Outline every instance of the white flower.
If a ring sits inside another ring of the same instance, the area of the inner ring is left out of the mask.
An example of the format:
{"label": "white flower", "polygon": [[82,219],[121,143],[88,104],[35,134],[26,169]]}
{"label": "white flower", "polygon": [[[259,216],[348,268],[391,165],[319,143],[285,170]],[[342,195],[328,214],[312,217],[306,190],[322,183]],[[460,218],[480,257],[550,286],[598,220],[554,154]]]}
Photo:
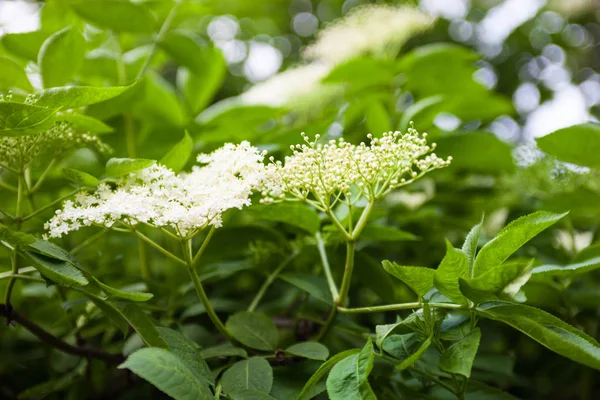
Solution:
{"label": "white flower", "polygon": [[241,95],[241,99],[245,104],[258,105],[266,105],[274,107],[279,107],[296,104],[307,98],[316,98],[321,95],[325,89],[321,83],[321,80],[328,75],[332,68],[330,65],[323,63],[312,63],[287,70],[281,73],[277,74],[263,82],[257,84]]}
{"label": "white flower", "polygon": [[407,6],[399,7],[384,5],[369,5],[355,8],[345,17],[335,22],[319,33],[317,41],[306,48],[303,55],[308,60],[322,60],[333,64],[337,64],[365,53],[372,53],[379,55],[389,50],[397,51],[403,44],[415,34],[428,29],[434,21],[431,17],[415,8]]}
{"label": "white flower", "polygon": [[250,205],[250,196],[254,190],[258,188],[264,176],[263,154],[246,142],[237,145],[227,144],[209,155],[199,155],[198,160],[207,165],[194,167],[191,172],[176,174],[165,166],[154,165],[120,179],[114,189],[105,183],[101,184],[94,194],[79,193],[74,202],[68,201],[45,226],[51,237],[58,237],[84,226],[96,225],[111,227],[117,223],[127,226],[133,226],[140,222],[157,227],[168,228],[177,235],[183,238],[209,226],[220,227],[222,223],[221,214],[231,208],[240,208]]}
{"label": "white flower", "polygon": [[379,199],[394,189],[412,182],[431,170],[448,166],[451,158],[444,160],[431,153],[436,144],[429,146],[426,141],[426,134],[421,135],[411,127],[404,136],[399,132],[385,132],[381,138],[375,138],[369,135],[370,145],[363,143],[356,145],[346,142],[342,139],[330,141],[326,144],[318,144],[319,135],[313,143],[303,134],[306,144],[292,146],[293,155],[286,157],[283,163],[272,159],[266,170],[266,177],[262,185],[263,201],[269,202],[287,199],[298,199],[306,201],[322,210],[330,210],[338,200],[350,205],[362,198],[372,201]]}

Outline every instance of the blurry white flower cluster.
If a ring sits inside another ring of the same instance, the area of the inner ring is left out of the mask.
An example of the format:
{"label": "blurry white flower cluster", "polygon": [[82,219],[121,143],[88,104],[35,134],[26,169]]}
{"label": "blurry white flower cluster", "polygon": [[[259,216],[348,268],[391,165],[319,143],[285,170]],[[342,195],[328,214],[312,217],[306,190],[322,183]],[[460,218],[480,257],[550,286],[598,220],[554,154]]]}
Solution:
{"label": "blurry white flower cluster", "polygon": [[385,5],[368,5],[355,8],[346,16],[333,23],[318,34],[317,40],[306,48],[303,55],[308,64],[301,65],[280,73],[263,82],[256,84],[240,97],[245,104],[274,106],[275,107],[288,106],[298,108],[308,105],[315,109],[339,92],[339,85],[325,85],[321,82],[335,66],[366,53],[378,56],[393,56],[410,37],[429,28],[434,21],[429,15],[409,6],[398,7]]}
{"label": "blurry white flower cluster", "polygon": [[420,134],[414,129],[410,128],[407,133],[393,132],[384,133],[380,139],[369,135],[370,145],[363,143],[356,145],[346,142],[342,139],[332,140],[325,144],[318,144],[319,135],[312,142],[303,134],[306,144],[292,146],[293,155],[286,157],[284,162],[272,160],[266,169],[266,177],[262,189],[265,203],[287,199],[306,201],[322,211],[328,211],[339,201],[351,205],[361,198],[373,202],[398,187],[411,183],[431,170],[448,166],[452,158],[444,160],[431,153],[436,144],[427,145],[426,134]]}
{"label": "blurry white flower cluster", "polygon": [[209,226],[220,227],[222,223],[222,213],[231,208],[241,208],[251,204],[250,198],[252,191],[258,188],[264,176],[264,155],[246,141],[238,145],[228,144],[210,154],[200,154],[197,160],[204,165],[194,167],[191,172],[176,174],[164,166],[154,165],[120,179],[114,188],[103,182],[94,194],[82,193],[78,194],[74,202],[68,201],[45,226],[51,237],[60,237],[83,226],[98,225],[110,228],[118,222],[130,228],[139,223],[165,228],[181,238],[189,237]]}
{"label": "blurry white flower cluster", "polygon": [[308,46],[304,52],[304,58],[311,60],[322,60],[333,64],[337,64],[366,53],[381,55],[391,50],[395,54],[403,44],[415,34],[424,31],[430,27],[434,21],[429,15],[413,7],[405,6],[399,7],[387,5],[366,5],[361,7],[356,7],[345,17],[333,23],[319,33],[316,42]]}

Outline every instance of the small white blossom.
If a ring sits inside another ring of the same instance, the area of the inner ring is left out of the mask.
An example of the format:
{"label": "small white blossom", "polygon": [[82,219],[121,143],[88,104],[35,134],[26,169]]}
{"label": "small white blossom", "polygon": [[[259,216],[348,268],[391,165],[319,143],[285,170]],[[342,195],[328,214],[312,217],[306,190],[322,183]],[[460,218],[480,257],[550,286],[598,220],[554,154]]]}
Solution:
{"label": "small white blossom", "polygon": [[411,183],[431,170],[448,166],[451,159],[443,160],[431,152],[436,146],[427,144],[426,134],[421,135],[411,127],[404,136],[399,132],[388,132],[378,139],[369,134],[370,146],[363,143],[356,145],[346,142],[342,139],[332,140],[325,144],[317,143],[319,136],[312,142],[303,134],[306,144],[292,146],[293,154],[285,158],[284,162],[272,160],[266,169],[266,177],[262,185],[263,201],[268,202],[290,199],[298,199],[307,201],[322,210],[330,210],[338,200],[351,204],[363,197],[370,201],[374,201],[384,196],[395,188]]}
{"label": "small white blossom", "polygon": [[51,237],[58,237],[84,226],[97,225],[107,227],[111,227],[117,223],[132,227],[141,222],[155,227],[168,228],[179,237],[186,237],[209,226],[220,227],[222,223],[222,214],[227,210],[233,208],[240,209],[251,204],[250,198],[252,191],[258,188],[264,176],[263,154],[246,142],[237,145],[228,144],[208,155],[200,155],[197,160],[206,165],[194,167],[191,172],[177,174],[162,165],[154,165],[120,179],[114,189],[105,183],[101,183],[94,194],[82,193],[78,194],[74,202],[68,201],[45,226]]}
{"label": "small white blossom", "polygon": [[430,27],[434,20],[428,15],[415,8],[407,6],[399,7],[384,5],[368,5],[354,8],[348,15],[341,19],[336,21],[319,33],[317,41],[306,48],[303,55],[308,60],[321,60],[333,64],[337,64],[366,53],[380,55],[388,50],[397,51],[409,39],[415,34],[424,31]]}

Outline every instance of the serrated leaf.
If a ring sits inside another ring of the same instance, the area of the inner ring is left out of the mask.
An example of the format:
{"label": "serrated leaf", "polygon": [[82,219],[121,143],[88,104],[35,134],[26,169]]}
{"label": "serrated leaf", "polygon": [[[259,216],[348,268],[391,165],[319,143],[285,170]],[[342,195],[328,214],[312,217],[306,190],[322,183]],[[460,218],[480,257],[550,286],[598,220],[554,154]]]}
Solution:
{"label": "serrated leaf", "polygon": [[86,115],[70,113],[71,114],[65,114],[59,115],[55,118],[59,121],[66,121],[70,123],[76,130],[88,132],[97,134],[108,133],[115,131],[112,127],[97,119]]}
{"label": "serrated leaf", "polygon": [[414,353],[415,353],[423,341],[419,333],[411,332],[409,333],[397,334],[389,335],[385,341],[383,341],[382,351],[389,354],[399,360],[404,360],[410,357]]}
{"label": "serrated leaf", "polygon": [[511,255],[526,243],[542,231],[554,224],[564,217],[568,213],[558,214],[542,211],[538,211],[515,220],[501,230],[494,239],[485,244],[479,252],[475,260],[473,267],[473,276],[476,277],[491,269],[499,266]]}
{"label": "serrated leaf", "polygon": [[27,246],[27,250],[58,260],[64,261],[80,269],[82,269],[80,264],[75,257],[72,256],[69,252],[57,245],[49,241],[40,239],[36,239],[34,243],[32,243]]}
{"label": "serrated leaf", "polygon": [[320,343],[316,342],[300,342],[302,343],[297,343],[285,349],[285,352],[293,355],[315,360],[320,360],[325,361],[329,355],[329,351],[327,347]]}
{"label": "serrated leaf", "polygon": [[144,96],[146,86],[145,83],[146,79],[142,78],[129,86],[120,94],[110,99],[98,103],[92,104],[86,108],[86,114],[100,120],[105,120],[129,110],[139,102]]}
{"label": "serrated leaf", "polygon": [[326,385],[328,395],[331,400],[345,400],[350,399],[377,400],[368,381],[368,377],[372,369],[374,360],[374,353],[372,341],[369,339],[364,348],[357,354],[350,355],[337,363],[332,369],[327,379]]}
{"label": "serrated leaf", "polygon": [[191,157],[194,146],[193,141],[186,130],[183,138],[170,149],[164,157],[159,160],[159,164],[163,165],[177,173],[183,169]]}
{"label": "serrated leaf", "polygon": [[0,56],[0,71],[3,71],[0,75],[0,90],[16,88],[29,92],[33,90],[32,86],[23,67],[21,67],[18,63],[7,57]]}
{"label": "serrated leaf", "polygon": [[401,266],[391,261],[384,260],[382,263],[385,270],[392,275],[399,279],[412,289],[418,296],[423,297],[433,286],[434,274],[435,270],[426,267],[408,266]]}
{"label": "serrated leaf", "polygon": [[414,365],[430,346],[432,338],[429,337],[419,345],[418,349],[408,357],[403,360],[397,366],[396,364],[396,369],[401,371]]}
{"label": "serrated leaf", "polygon": [[206,348],[201,350],[201,356],[205,359],[213,358],[218,357],[240,357],[247,358],[248,356],[247,352],[242,348],[234,346],[230,344],[224,344]]}
{"label": "serrated leaf", "polygon": [[113,0],[86,0],[71,3],[71,5],[75,12],[88,21],[96,26],[118,32],[151,33],[155,30],[156,21],[153,14],[148,10],[144,4],[133,3],[129,1]]}
{"label": "serrated leaf", "polygon": [[294,273],[279,274],[280,279],[306,292],[327,304],[333,305],[333,300],[330,291],[324,278],[306,274]]}
{"label": "serrated leaf", "polygon": [[585,261],[564,266],[556,265],[544,265],[533,268],[532,272],[533,276],[550,277],[570,278],[579,275],[587,273],[600,268],[600,257],[596,257]]}
{"label": "serrated leaf", "polygon": [[478,316],[502,322],[509,325],[525,334],[549,349],[567,358],[595,369],[600,370],[600,346],[596,340],[554,316],[537,308],[521,304],[502,302],[492,302],[482,304],[476,309]]}
{"label": "serrated leaf", "polygon": [[94,278],[95,282],[99,285],[106,294],[110,296],[128,300],[136,302],[144,302],[149,300],[153,297],[152,293],[137,292],[127,291],[116,289],[105,284]]}
{"label": "serrated leaf", "polygon": [[273,384],[273,372],[272,368],[264,358],[254,357],[246,360],[239,361],[229,368],[223,375],[221,381],[223,389],[225,393],[233,393],[245,390],[253,390],[265,393],[269,393]]}
{"label": "serrated leaf", "polygon": [[37,239],[33,236],[29,234],[22,232],[14,231],[5,226],[0,223],[0,241],[4,241],[14,246],[25,246],[34,243]]}
{"label": "serrated leaf", "polygon": [[483,217],[481,222],[473,227],[468,234],[464,242],[462,247],[462,251],[467,255],[468,260],[469,270],[468,277],[473,277],[473,264],[476,256],[478,244],[482,226],[483,226]]}
{"label": "serrated leaf", "polygon": [[83,63],[85,48],[85,40],[80,32],[72,27],[67,27],[50,36],[44,43],[41,48],[38,55],[38,64],[40,68],[43,84],[46,88],[59,86],[63,86],[70,82],[77,72]]}
{"label": "serrated leaf", "polygon": [[72,86],[65,86],[52,88],[42,91],[38,96],[35,105],[40,106],[63,110],[77,108],[101,102],[115,97],[132,87],[131,86],[111,87]]}
{"label": "serrated leaf", "polygon": [[443,294],[450,299],[458,303],[465,304],[466,300],[460,290],[459,285],[459,278],[464,278],[468,276],[469,266],[468,256],[462,250],[456,249],[452,246],[450,242],[446,240],[447,248],[445,256],[434,274],[434,286]]}
{"label": "serrated leaf", "polygon": [[361,351],[361,349],[351,349],[339,353],[333,356],[328,360],[322,364],[319,368],[311,377],[307,383],[306,383],[298,397],[298,400],[307,400],[314,396],[313,391],[315,387],[324,376],[339,362],[351,356],[355,355]]}
{"label": "serrated leaf", "polygon": [[68,180],[80,186],[87,187],[95,187],[99,184],[99,180],[95,177],[85,172],[74,169],[67,168],[62,170],[63,176]]}
{"label": "serrated leaf", "polygon": [[118,367],[122,369],[126,368],[149,382],[157,388],[173,398],[177,400],[186,400],[213,399],[213,396],[208,387],[204,382],[198,380],[193,372],[183,363],[179,357],[167,350],[158,348],[143,348],[131,354],[124,363]]}
{"label": "serrated leaf", "polygon": [[445,350],[440,359],[440,368],[448,372],[462,375],[470,379],[472,366],[479,347],[479,343],[481,338],[481,332],[479,328],[473,330],[461,340],[455,343]]}
{"label": "serrated leaf", "polygon": [[2,101],[0,104],[0,136],[17,136],[30,135],[45,131],[52,127],[55,121],[55,110],[44,107],[19,103],[7,102]]}
{"label": "serrated leaf", "polygon": [[200,346],[186,337],[181,333],[169,328],[161,327],[157,327],[158,330],[162,339],[167,343],[168,350],[177,356],[194,374],[198,380],[203,381],[207,384],[212,385],[213,383],[213,378],[210,370],[208,366],[201,355]]}
{"label": "serrated leaf", "polygon": [[150,318],[139,306],[134,303],[122,301],[108,301],[107,303],[111,304],[115,307],[140,336],[146,345],[152,347],[156,347],[167,348],[167,342],[161,337],[157,328],[153,323]]}
{"label": "serrated leaf", "polygon": [[504,297],[512,298],[527,281],[531,275],[531,267],[532,263],[515,262],[505,264],[499,267],[494,268],[475,278],[467,279],[460,279],[459,285],[462,293],[471,300],[477,303],[486,301],[502,299]]}
{"label": "serrated leaf", "polygon": [[155,160],[136,158],[112,158],[107,161],[106,167],[106,172],[107,176],[111,177],[116,178],[127,175],[134,172],[144,169],[156,163]]}
{"label": "serrated leaf", "polygon": [[557,130],[547,135],[536,139],[538,147],[543,151],[563,161],[593,168],[600,169],[600,160],[598,156],[600,153],[600,124],[590,122],[572,126]]}
{"label": "serrated leaf", "polygon": [[39,254],[29,251],[23,253],[32,261],[33,265],[43,276],[52,281],[65,286],[85,286],[90,282],[83,276],[82,272],[69,263],[64,261],[58,260]]}
{"label": "serrated leaf", "polygon": [[278,331],[273,321],[268,315],[261,313],[244,311],[234,314],[226,321],[226,328],[233,336],[237,340],[241,343],[251,348],[259,350],[271,351],[276,348],[278,341]]}
{"label": "serrated leaf", "polygon": [[257,205],[249,208],[244,212],[256,218],[272,221],[285,223],[302,229],[309,233],[314,235],[320,228],[320,219],[316,211],[301,203],[293,202],[285,202],[281,203],[264,205]]}

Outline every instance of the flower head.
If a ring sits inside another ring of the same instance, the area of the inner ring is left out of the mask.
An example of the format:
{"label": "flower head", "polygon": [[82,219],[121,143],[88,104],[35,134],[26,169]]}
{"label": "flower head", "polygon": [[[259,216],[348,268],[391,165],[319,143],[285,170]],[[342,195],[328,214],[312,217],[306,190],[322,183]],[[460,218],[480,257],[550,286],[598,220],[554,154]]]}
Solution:
{"label": "flower head", "polygon": [[369,135],[370,145],[363,143],[356,145],[346,142],[342,139],[332,140],[325,144],[318,143],[319,135],[312,142],[303,134],[306,143],[292,146],[293,154],[285,158],[284,162],[272,160],[266,169],[266,177],[262,185],[262,190],[265,202],[269,202],[287,199],[302,199],[323,210],[331,209],[339,199],[349,205],[362,197],[374,202],[396,188],[411,183],[433,169],[446,167],[452,158],[444,160],[431,153],[436,144],[427,145],[426,134],[421,135],[411,127],[405,135],[398,132],[387,132],[380,139]]}
{"label": "flower head", "polygon": [[45,226],[51,237],[58,237],[84,226],[96,225],[111,227],[117,223],[131,227],[141,222],[156,227],[167,228],[177,235],[185,237],[209,226],[220,227],[222,223],[222,214],[230,208],[241,208],[251,204],[250,198],[252,191],[258,188],[264,174],[263,155],[246,141],[238,145],[228,144],[208,155],[199,155],[198,160],[206,165],[194,167],[191,172],[177,174],[162,165],[154,165],[120,179],[113,190],[107,183],[102,183],[94,194],[79,193],[74,201],[66,201],[62,210],[58,210],[53,218]]}
{"label": "flower head", "polygon": [[337,64],[365,53],[381,54],[390,48],[397,51],[411,36],[427,29],[433,24],[433,18],[415,8],[407,6],[399,7],[384,5],[368,5],[355,8],[345,17],[335,22],[319,33],[317,41],[309,46],[304,51],[304,58],[312,60],[322,60],[333,64]]}

